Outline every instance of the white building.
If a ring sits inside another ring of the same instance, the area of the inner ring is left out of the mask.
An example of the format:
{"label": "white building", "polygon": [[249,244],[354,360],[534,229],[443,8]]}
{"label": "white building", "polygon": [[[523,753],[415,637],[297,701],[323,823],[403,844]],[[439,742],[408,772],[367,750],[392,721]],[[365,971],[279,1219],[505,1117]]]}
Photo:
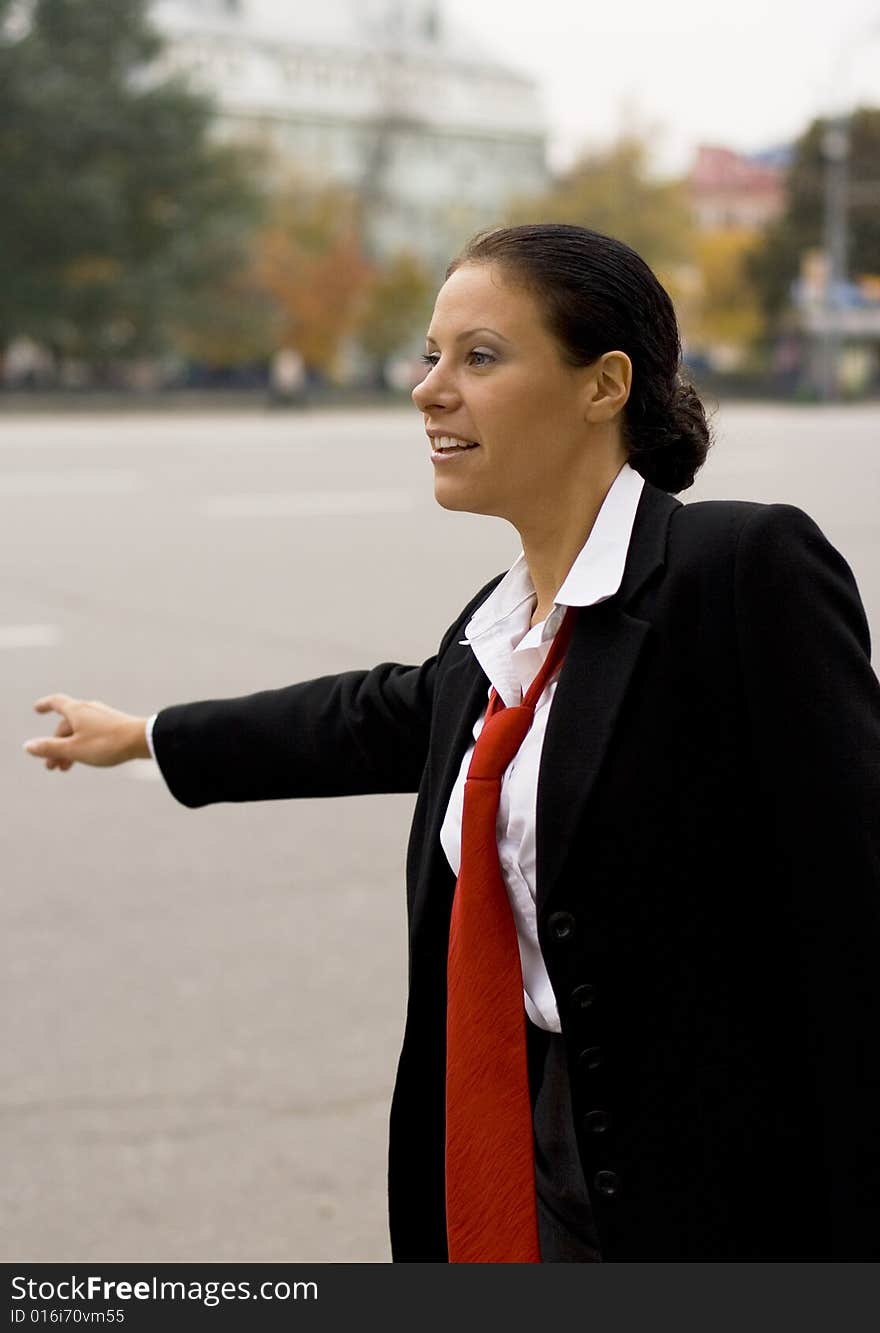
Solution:
{"label": "white building", "polygon": [[337,182],[359,189],[369,201],[370,241],[381,255],[405,248],[416,251],[439,273],[465,238],[478,228],[498,223],[509,198],[539,192],[547,183],[544,118],[533,81],[496,64],[464,34],[449,29],[437,0],[317,0],[312,4],[286,0],[155,0],[153,14],[170,43],[170,60],[188,71],[219,100],[224,133],[271,146],[300,171],[316,180]]}

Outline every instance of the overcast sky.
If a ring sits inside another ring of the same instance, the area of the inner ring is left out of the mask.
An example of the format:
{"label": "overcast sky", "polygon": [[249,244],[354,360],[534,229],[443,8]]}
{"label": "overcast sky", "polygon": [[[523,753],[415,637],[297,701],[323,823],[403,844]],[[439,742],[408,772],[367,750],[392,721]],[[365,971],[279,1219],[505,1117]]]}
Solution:
{"label": "overcast sky", "polygon": [[614,4],[577,0],[445,0],[445,11],[460,29],[471,30],[482,49],[539,78],[551,134],[551,158],[562,166],[581,145],[599,144],[612,138],[624,118],[637,120],[651,131],[659,171],[677,171],[686,168],[696,142],[719,143],[747,151],[774,146],[797,136],[810,120],[842,99],[880,106],[880,0],[727,0],[618,0]]}

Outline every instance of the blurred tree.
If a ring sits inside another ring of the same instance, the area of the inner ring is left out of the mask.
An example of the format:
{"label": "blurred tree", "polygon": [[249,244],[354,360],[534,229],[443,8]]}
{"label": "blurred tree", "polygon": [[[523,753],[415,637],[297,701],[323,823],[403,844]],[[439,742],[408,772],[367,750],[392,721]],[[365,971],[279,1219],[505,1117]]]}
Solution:
{"label": "blurred tree", "polygon": [[339,187],[314,185],[294,179],[277,195],[270,219],[256,237],[254,276],[258,289],[270,297],[277,311],[277,346],[297,350],[309,370],[331,378],[335,374],[341,343],[357,326],[372,271],[363,251],[357,198]]}
{"label": "blurred tree", "polygon": [[689,337],[696,344],[720,344],[745,349],[755,342],[761,334],[763,322],[758,296],[748,270],[749,261],[761,239],[752,229],[726,229],[700,233],[695,240],[695,261],[700,278],[699,290],[689,328]]}
{"label": "blurred tree", "polygon": [[201,284],[169,301],[168,324],[174,348],[186,361],[199,363],[213,370],[266,361],[279,344],[282,321],[280,312],[254,279],[253,271],[249,264],[235,265],[230,271]]}
{"label": "blurred tree", "polygon": [[0,343],[16,334],[29,334],[56,350],[100,365],[116,358],[161,350],[168,342],[170,323],[185,324],[187,303],[218,283],[223,284],[246,263],[247,233],[261,215],[260,191],[241,154],[210,140],[211,104],[162,66],[162,43],[148,23],[149,0],[0,0],[0,175],[7,183],[0,218]]}
{"label": "blurred tree", "polygon": [[693,223],[685,182],[654,180],[649,172],[650,152],[648,141],[636,133],[625,133],[606,149],[584,155],[562,174],[547,193],[533,200],[517,200],[512,207],[509,221],[516,223],[556,221],[584,226],[626,242],[651,266],[674,298],[677,294],[679,265],[686,264],[692,253]]}
{"label": "blurred tree", "polygon": [[429,319],[435,283],[432,275],[421,261],[410,252],[401,251],[391,257],[385,265],[376,270],[370,283],[358,327],[358,334],[363,349],[373,360],[377,383],[384,383],[384,367],[389,358],[404,348],[415,335],[423,333]]}
{"label": "blurred tree", "polygon": [[[798,277],[803,252],[823,245],[824,215],[825,163],[823,152],[824,122],[816,119],[796,143],[787,179],[785,211],[768,229],[749,266],[765,315],[773,322],[788,304],[793,280]],[[848,268],[850,274],[880,274],[880,109],[861,108],[851,114],[849,135]]]}

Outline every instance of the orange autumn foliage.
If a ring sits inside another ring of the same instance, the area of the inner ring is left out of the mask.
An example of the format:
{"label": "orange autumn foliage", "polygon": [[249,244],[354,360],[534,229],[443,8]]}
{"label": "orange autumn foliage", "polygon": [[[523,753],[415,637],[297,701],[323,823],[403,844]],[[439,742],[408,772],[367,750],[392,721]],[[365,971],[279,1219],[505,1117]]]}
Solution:
{"label": "orange autumn foliage", "polygon": [[295,184],[280,199],[271,220],[256,236],[254,264],[255,281],[274,303],[279,317],[279,346],[297,349],[308,367],[332,377],[341,343],[355,329],[373,269],[362,250],[355,205],[343,192],[328,187],[309,190]]}

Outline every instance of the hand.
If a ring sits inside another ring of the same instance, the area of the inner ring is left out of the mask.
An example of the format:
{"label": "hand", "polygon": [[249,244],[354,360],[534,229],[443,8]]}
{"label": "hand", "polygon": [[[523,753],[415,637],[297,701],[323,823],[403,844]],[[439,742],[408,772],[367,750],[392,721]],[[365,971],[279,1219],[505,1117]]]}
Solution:
{"label": "hand", "polygon": [[146,740],[146,719],[133,716],[112,708],[100,702],[79,700],[63,694],[53,694],[37,700],[32,707],[39,713],[54,711],[62,714],[53,738],[36,738],[25,743],[24,749],[35,757],[44,758],[46,769],[66,771],[76,762],[102,767],[114,766],[135,758],[150,758],[150,752]]}

